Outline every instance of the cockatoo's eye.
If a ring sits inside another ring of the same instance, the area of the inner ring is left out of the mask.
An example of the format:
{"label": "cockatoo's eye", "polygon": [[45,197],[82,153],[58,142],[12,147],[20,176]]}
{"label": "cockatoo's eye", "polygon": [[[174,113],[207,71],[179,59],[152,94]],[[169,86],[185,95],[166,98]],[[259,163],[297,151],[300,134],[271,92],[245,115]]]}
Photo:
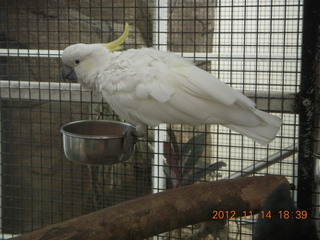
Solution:
{"label": "cockatoo's eye", "polygon": [[76,59],[75,62],[75,63],[77,66],[80,62],[80,60]]}

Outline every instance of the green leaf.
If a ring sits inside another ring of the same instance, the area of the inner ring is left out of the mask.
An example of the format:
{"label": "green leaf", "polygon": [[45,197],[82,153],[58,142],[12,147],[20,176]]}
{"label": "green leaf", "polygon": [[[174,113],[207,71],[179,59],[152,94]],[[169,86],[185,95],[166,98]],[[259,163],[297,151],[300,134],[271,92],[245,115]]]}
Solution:
{"label": "green leaf", "polygon": [[182,176],[186,175],[196,166],[197,162],[200,158],[204,149],[205,145],[206,134],[202,133],[193,137],[185,144],[183,144],[182,149],[182,156],[183,158],[187,157],[183,165],[184,167]]}

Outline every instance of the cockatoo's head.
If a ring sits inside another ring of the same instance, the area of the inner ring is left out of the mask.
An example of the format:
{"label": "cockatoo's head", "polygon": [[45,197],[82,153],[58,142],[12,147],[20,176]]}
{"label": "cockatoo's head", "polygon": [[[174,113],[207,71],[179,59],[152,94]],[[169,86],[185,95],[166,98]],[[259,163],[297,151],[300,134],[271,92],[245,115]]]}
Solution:
{"label": "cockatoo's head", "polygon": [[64,50],[61,58],[63,63],[62,70],[62,75],[63,79],[73,82],[78,82],[89,88],[94,88],[94,81],[95,77],[100,72],[104,70],[107,57],[110,52],[101,44],[81,44],[75,44],[68,47]]}
{"label": "cockatoo's head", "polygon": [[125,40],[129,33],[129,28],[128,24],[126,24],[124,33],[122,34],[120,38],[114,41],[107,44],[85,44],[81,43],[72,45],[65,48],[61,57],[63,63],[62,70],[62,75],[63,79],[68,80],[72,82],[79,82],[84,85],[90,88],[95,88],[94,80],[98,74],[102,72],[106,67],[106,63],[108,59],[108,55],[112,52],[121,48],[121,45]]}

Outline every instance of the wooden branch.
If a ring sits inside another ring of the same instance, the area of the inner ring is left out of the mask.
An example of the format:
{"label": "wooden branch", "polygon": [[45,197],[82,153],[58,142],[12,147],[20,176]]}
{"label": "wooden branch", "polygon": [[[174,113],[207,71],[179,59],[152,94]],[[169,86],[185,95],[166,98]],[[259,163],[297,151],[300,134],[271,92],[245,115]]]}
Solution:
{"label": "wooden branch", "polygon": [[286,177],[269,175],[261,177],[251,177],[197,184],[177,189],[174,189],[128,201],[85,215],[60,223],[49,226],[39,230],[16,237],[15,240],[63,240],[70,239],[87,240],[93,239],[97,240],[114,239],[120,240],[125,239],[143,239],[157,234],[188,225],[206,221],[212,221],[212,210],[233,211],[240,217],[243,211],[247,211],[251,210],[255,212],[260,210],[265,199],[279,184],[287,182]]}

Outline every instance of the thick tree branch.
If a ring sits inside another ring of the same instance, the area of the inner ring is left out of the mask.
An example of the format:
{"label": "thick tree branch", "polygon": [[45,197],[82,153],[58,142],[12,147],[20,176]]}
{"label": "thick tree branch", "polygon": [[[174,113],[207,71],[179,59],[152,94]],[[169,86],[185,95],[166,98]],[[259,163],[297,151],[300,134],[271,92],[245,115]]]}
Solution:
{"label": "thick tree branch", "polygon": [[15,238],[17,240],[56,240],[75,239],[82,240],[93,239],[97,240],[114,239],[120,240],[125,239],[143,239],[164,232],[191,224],[212,220],[212,210],[234,211],[240,217],[243,211],[258,211],[262,206],[265,199],[279,184],[287,182],[284,176],[270,176],[244,178],[207,183],[203,183],[166,191],[161,193],[150,195],[133,200],[121,203],[111,207],[89,214],[85,215],[32,232]]}

